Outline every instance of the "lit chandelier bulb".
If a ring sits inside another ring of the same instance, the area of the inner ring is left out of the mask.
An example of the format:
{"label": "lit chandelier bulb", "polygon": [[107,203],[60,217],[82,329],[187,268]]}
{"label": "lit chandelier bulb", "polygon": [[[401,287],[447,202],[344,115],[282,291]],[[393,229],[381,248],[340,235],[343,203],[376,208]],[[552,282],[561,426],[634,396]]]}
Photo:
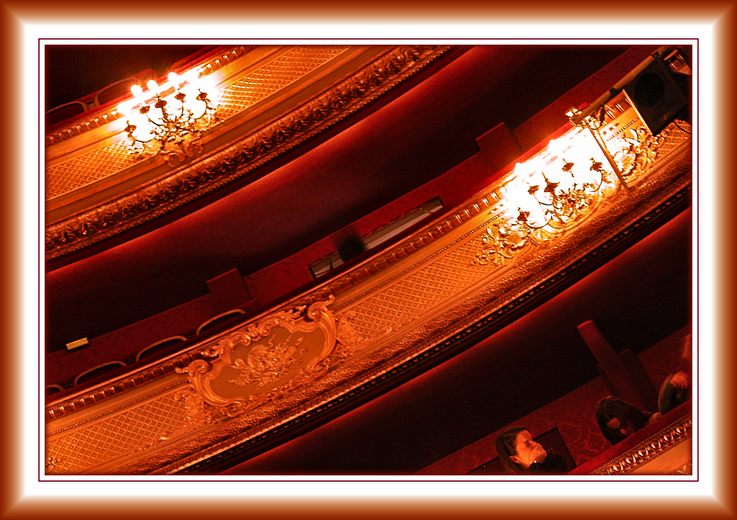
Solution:
{"label": "lit chandelier bulb", "polygon": [[134,97],[134,98],[138,99],[142,97],[143,95],[143,90],[141,86],[137,84],[136,84],[132,86],[131,87],[131,92]]}
{"label": "lit chandelier bulb", "polygon": [[168,77],[168,81],[173,88],[178,89],[183,81],[183,79],[176,73],[172,71],[173,72],[169,72]]}
{"label": "lit chandelier bulb", "polygon": [[566,151],[568,143],[562,138],[555,139],[551,139],[547,145],[547,149],[551,155],[558,156],[562,155]]}
{"label": "lit chandelier bulb", "polygon": [[153,79],[146,82],[147,90],[136,84],[130,88],[135,99],[120,105],[121,112],[127,112],[125,130],[129,143],[129,149],[134,155],[158,151],[172,165],[185,160],[202,148],[198,141],[201,133],[214,122],[212,117],[216,105],[210,97],[209,93],[199,88],[199,69],[192,69],[181,74],[172,71],[167,74],[166,80],[159,84]]}
{"label": "lit chandelier bulb", "polygon": [[193,84],[197,83],[200,75],[199,69],[195,68],[187,71],[184,75],[184,76],[183,80],[187,82],[188,83]]}
{"label": "lit chandelier bulb", "polygon": [[157,95],[158,93],[159,85],[153,80],[149,80],[146,84],[149,90],[152,94]]}

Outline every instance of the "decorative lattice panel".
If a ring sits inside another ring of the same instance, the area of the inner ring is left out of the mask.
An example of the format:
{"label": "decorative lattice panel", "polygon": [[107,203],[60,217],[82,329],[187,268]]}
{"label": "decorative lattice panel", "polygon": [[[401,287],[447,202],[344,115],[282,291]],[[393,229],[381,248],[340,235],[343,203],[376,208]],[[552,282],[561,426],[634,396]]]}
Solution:
{"label": "decorative lattice panel", "polygon": [[[235,83],[225,88],[220,97],[218,116],[223,121],[292,84],[345,51],[349,47],[333,47],[309,46],[291,48],[259,68],[248,73]],[[115,143],[97,149],[89,153],[50,167],[46,171],[46,198],[50,199],[75,190],[111,175],[134,164],[138,160],[129,155],[125,138],[122,133]]]}
{"label": "decorative lattice panel", "polygon": [[282,89],[292,84],[309,73],[328,62],[346,50],[348,47],[296,47],[290,49],[264,66],[247,74],[238,81],[225,89],[220,96],[221,103],[218,113],[219,117],[224,120],[242,111]]}
{"label": "decorative lattice panel", "polygon": [[478,240],[468,239],[449,249],[430,262],[413,270],[352,308],[356,313],[351,322],[357,332],[361,337],[373,339],[400,329],[459,292],[489,275],[489,270],[473,265],[472,261],[478,250]]}
{"label": "decorative lattice panel", "polygon": [[173,391],[112,416],[104,417],[88,426],[50,434],[47,440],[47,473],[79,473],[124,455],[130,455],[154,445],[162,436],[182,428],[187,418],[181,401],[177,399]]}
{"label": "decorative lattice panel", "polygon": [[137,160],[128,153],[126,144],[122,138],[117,142],[97,149],[92,152],[48,168],[46,172],[46,198],[51,199],[97,181],[134,164]]}

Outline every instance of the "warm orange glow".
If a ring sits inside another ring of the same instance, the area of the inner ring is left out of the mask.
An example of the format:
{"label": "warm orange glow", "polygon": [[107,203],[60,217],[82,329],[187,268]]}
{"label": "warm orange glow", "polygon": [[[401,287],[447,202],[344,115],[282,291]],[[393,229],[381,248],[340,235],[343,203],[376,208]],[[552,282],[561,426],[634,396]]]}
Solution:
{"label": "warm orange glow", "polygon": [[[545,228],[549,231],[554,231],[553,223],[557,220],[559,225],[564,217],[577,215],[596,199],[609,194],[616,186],[617,176],[608,165],[604,154],[588,131],[577,126],[556,139],[551,140],[546,148],[525,162],[517,164],[512,172],[503,180],[499,190],[500,197],[496,210],[501,218],[510,225],[520,221],[522,212],[525,223],[534,228]],[[617,150],[626,150],[628,145],[621,144]]]}
{"label": "warm orange glow", "polygon": [[131,91],[132,95],[136,98],[140,98],[143,94],[143,90],[141,86],[136,84],[131,87]]}
{"label": "warm orange glow", "polygon": [[217,107],[217,90],[215,80],[209,77],[201,77],[198,69],[191,69],[181,76],[172,71],[167,75],[167,81],[160,84],[153,80],[147,82],[147,92],[137,84],[130,88],[134,98],[118,105],[117,110],[124,116],[126,123],[124,129],[131,153],[138,155],[159,153],[163,155],[172,166],[197,153],[199,145],[197,142],[201,133],[215,121],[215,111]]}
{"label": "warm orange glow", "polygon": [[167,79],[168,79],[168,83],[175,88],[179,87],[183,81],[180,77],[179,75],[172,71],[173,72],[169,72]]}
{"label": "warm orange glow", "polygon": [[540,244],[569,229],[592,213],[598,205],[607,203],[623,186],[636,181],[655,159],[659,147],[665,140],[664,135],[653,136],[641,125],[634,124],[637,118],[633,110],[617,105],[618,114],[607,122],[602,118],[588,118],[556,139],[551,140],[544,149],[527,160],[518,164],[495,186],[490,198],[495,201],[490,212],[493,217],[481,239],[482,247],[473,262],[483,265],[491,263],[499,265],[514,257],[515,253],[530,244]]}

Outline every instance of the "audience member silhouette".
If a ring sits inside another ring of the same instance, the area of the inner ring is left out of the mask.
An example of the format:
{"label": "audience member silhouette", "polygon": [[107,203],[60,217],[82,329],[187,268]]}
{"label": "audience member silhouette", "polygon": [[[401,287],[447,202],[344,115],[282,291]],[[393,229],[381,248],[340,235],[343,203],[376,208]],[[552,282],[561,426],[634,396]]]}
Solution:
{"label": "audience member silhouette", "polygon": [[664,414],[671,410],[680,404],[690,399],[691,347],[691,335],[689,334],[683,339],[683,350],[677,371],[668,375],[664,380],[660,387],[658,399],[658,408],[660,413]]}
{"label": "audience member silhouette", "polygon": [[531,433],[525,428],[518,427],[505,430],[496,440],[496,446],[501,464],[507,473],[526,474],[562,474],[569,471],[562,457],[546,449],[539,443],[534,440]]}
{"label": "audience member silhouette", "polygon": [[660,416],[660,414],[642,410],[629,402],[617,397],[611,396],[606,396],[597,403],[595,410],[596,420],[603,435],[612,444],[616,444],[627,437],[634,432],[642,428]]}

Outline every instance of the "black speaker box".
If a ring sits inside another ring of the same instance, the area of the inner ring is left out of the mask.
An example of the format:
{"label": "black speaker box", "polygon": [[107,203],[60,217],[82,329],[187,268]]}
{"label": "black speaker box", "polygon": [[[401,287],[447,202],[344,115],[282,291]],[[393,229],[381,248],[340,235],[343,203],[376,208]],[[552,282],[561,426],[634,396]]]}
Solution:
{"label": "black speaker box", "polygon": [[676,80],[673,73],[660,59],[656,59],[641,72],[629,83],[624,88],[625,94],[652,135],[657,135],[673,120],[688,107],[689,101],[686,93]]}
{"label": "black speaker box", "polygon": [[340,258],[345,262],[357,256],[366,251],[366,247],[363,241],[359,236],[351,234],[344,237],[339,241],[336,247]]}

